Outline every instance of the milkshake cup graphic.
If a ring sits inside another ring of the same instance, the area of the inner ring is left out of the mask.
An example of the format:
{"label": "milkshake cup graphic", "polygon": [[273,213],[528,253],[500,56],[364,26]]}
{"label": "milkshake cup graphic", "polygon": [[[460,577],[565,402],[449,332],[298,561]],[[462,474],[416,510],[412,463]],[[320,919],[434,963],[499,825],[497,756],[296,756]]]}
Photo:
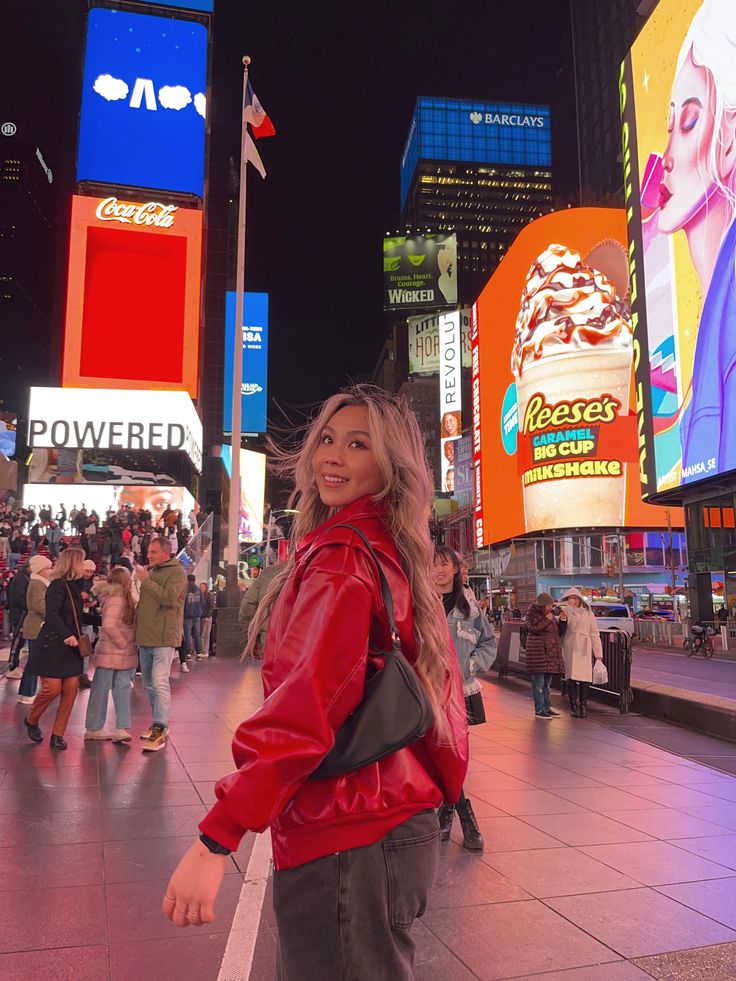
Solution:
{"label": "milkshake cup graphic", "polygon": [[[625,522],[626,463],[619,461],[600,463],[601,434],[621,415],[628,415],[633,357],[632,332],[628,305],[611,281],[621,282],[620,269],[626,258],[619,243],[601,243],[584,262],[577,253],[561,245],[551,245],[533,262],[523,291],[512,358],[512,370],[516,379],[520,438],[527,452],[522,479],[526,532],[579,524],[583,526],[622,526]],[[600,265],[613,270],[611,280],[600,271]]]}

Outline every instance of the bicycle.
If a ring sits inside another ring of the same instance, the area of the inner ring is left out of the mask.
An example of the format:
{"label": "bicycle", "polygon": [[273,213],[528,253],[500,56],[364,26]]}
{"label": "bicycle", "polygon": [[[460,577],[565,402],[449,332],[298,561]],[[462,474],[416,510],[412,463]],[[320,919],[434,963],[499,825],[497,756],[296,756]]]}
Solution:
{"label": "bicycle", "polygon": [[713,631],[709,628],[694,626],[690,636],[683,641],[683,651],[688,658],[701,652],[705,658],[708,659],[712,658],[715,650],[711,637]]}

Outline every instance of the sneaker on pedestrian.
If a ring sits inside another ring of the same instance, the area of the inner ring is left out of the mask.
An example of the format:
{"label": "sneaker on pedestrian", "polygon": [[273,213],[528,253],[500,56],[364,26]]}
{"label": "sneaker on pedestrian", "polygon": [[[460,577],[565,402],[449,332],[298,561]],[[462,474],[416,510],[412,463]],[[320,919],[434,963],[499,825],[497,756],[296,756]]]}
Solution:
{"label": "sneaker on pedestrian", "polygon": [[84,734],[84,741],[93,741],[95,740],[102,741],[112,740],[113,734],[108,731],[103,729],[99,730],[86,730]]}
{"label": "sneaker on pedestrian", "polygon": [[35,696],[19,696],[17,700],[18,703],[28,705],[33,704],[35,700]]}
{"label": "sneaker on pedestrian", "polygon": [[142,740],[147,740],[151,738],[153,726],[151,724],[147,730],[140,734],[139,738]]}
{"label": "sneaker on pedestrian", "polygon": [[5,675],[6,680],[18,680],[22,679],[23,674],[23,670],[20,666],[12,670],[7,671]]}
{"label": "sneaker on pedestrian", "polygon": [[195,659],[199,662],[202,658],[204,656],[200,653],[198,654],[197,654]]}
{"label": "sneaker on pedestrian", "polygon": [[116,729],[112,736],[112,743],[123,743],[130,742],[132,739],[131,733],[126,729]]}
{"label": "sneaker on pedestrian", "polygon": [[561,714],[556,711],[550,708],[551,709],[546,710],[548,715],[553,718],[557,718],[562,717],[559,715]]}
{"label": "sneaker on pedestrian", "polygon": [[151,728],[151,734],[148,740],[143,745],[142,752],[153,752],[161,750],[166,746],[167,738],[167,732],[165,727],[155,723]]}
{"label": "sneaker on pedestrian", "polygon": [[190,669],[187,663],[182,661],[181,666],[181,672],[184,673],[190,673]]}
{"label": "sneaker on pedestrian", "polygon": [[554,717],[551,715],[549,715],[543,712],[535,712],[535,718],[543,719],[548,720],[552,719]]}

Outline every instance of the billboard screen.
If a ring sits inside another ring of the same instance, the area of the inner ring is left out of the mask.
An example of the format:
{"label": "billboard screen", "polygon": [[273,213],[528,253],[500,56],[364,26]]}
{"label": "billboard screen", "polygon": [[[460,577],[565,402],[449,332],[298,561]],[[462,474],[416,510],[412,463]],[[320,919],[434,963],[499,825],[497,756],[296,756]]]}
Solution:
{"label": "billboard screen", "polygon": [[73,197],[62,381],[63,387],[164,389],[185,390],[197,398],[200,307],[202,212],[155,201],[140,203],[116,198]]}
{"label": "billboard screen", "polygon": [[474,376],[474,458],[481,486],[476,499],[477,542],[485,546],[531,532],[573,527],[665,526],[665,509],[643,503],[640,496],[632,318],[630,314],[625,212],[619,210],[582,208],[563,211],[538,219],[522,230],[480,296],[476,306],[478,361]]}
{"label": "billboard screen", "polygon": [[[263,539],[263,527],[265,496],[266,455],[258,452],[241,449],[240,462],[241,494],[239,540],[245,543],[261,543]],[[230,445],[222,444],[221,455],[227,474],[231,475],[232,450]]]}
{"label": "billboard screen", "polygon": [[383,251],[384,310],[450,307],[457,305],[457,239],[455,233],[422,236],[383,238]]}
{"label": "billboard screen", "polygon": [[641,389],[642,481],[645,496],[676,489],[736,469],[736,154],[734,79],[736,75],[736,7],[731,0],[661,0],[630,52],[621,70],[620,99],[624,119],[623,146],[630,225],[632,289],[641,355],[638,359],[637,381]]}
{"label": "billboard screen", "polygon": [[77,180],[189,193],[203,197],[204,175],[207,48],[207,27],[192,21],[175,20],[171,15],[154,16],[96,7],[89,12],[83,80],[77,162]]}
{"label": "billboard screen", "polygon": [[548,105],[503,103],[472,100],[420,97],[417,101],[401,161],[400,179],[402,211],[419,160],[461,161],[475,163],[513,164],[549,168],[552,160],[551,139],[551,111]]}
{"label": "billboard screen", "polygon": [[213,12],[214,0],[155,0],[155,4],[161,5],[205,12]]}
{"label": "billboard screen", "polygon": [[462,434],[462,376],[461,353],[461,318],[458,310],[439,317],[440,349],[440,370],[439,383],[441,485],[441,490],[451,493],[455,491],[455,453],[456,445]]}
{"label": "billboard screen", "polygon": [[36,510],[48,506],[56,514],[63,503],[67,511],[84,506],[88,512],[95,510],[100,518],[104,519],[106,512],[111,508],[115,511],[124,506],[151,511],[154,528],[160,522],[167,508],[180,511],[184,524],[188,524],[188,517],[195,504],[194,497],[186,487],[180,486],[171,487],[98,485],[61,484],[25,484],[22,489],[23,507],[33,506]]}
{"label": "billboard screen", "polygon": [[9,459],[15,455],[16,449],[17,417],[16,412],[0,411],[0,460],[5,459]]}
{"label": "billboard screen", "polygon": [[[440,337],[439,328],[440,314],[407,318],[408,332],[408,345],[409,373],[413,375],[434,374],[440,372]],[[461,309],[462,359],[462,368],[471,368],[470,325],[470,309]]]}
{"label": "billboard screen", "polygon": [[[241,431],[245,434],[258,434],[266,432],[267,424],[268,326],[268,294],[246,292],[243,299]],[[229,435],[231,428],[233,373],[233,359],[235,332],[236,292],[228,292],[226,298],[226,315],[224,377],[223,432]]]}

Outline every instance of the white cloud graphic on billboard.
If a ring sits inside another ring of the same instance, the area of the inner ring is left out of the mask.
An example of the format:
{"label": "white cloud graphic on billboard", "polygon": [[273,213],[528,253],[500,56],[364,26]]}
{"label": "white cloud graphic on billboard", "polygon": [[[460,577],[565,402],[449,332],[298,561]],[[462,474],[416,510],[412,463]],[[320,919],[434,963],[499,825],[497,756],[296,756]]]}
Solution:
{"label": "white cloud graphic on billboard", "polygon": [[108,74],[104,74],[97,77],[92,87],[96,93],[108,101],[117,101],[125,99],[128,94],[129,88],[127,84],[124,80],[116,78]]}
{"label": "white cloud graphic on billboard", "polygon": [[194,95],[194,107],[197,112],[203,119],[206,118],[206,96],[201,92]]}
{"label": "white cloud graphic on billboard", "polygon": [[160,88],[158,92],[159,103],[163,109],[181,110],[192,102],[192,97],[188,88],[180,85],[170,86],[167,85]]}

